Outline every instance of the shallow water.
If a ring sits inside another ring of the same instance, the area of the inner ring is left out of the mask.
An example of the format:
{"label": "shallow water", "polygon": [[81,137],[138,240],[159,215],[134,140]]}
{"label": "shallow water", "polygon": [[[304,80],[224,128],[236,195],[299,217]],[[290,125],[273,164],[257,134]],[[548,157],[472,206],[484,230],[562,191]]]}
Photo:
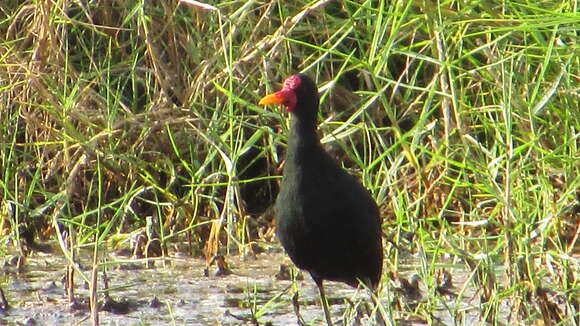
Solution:
{"label": "shallow water", "polygon": [[[250,318],[254,310],[260,325],[297,325],[296,318],[291,301],[292,295],[292,282],[274,279],[281,262],[290,263],[289,259],[281,252],[261,254],[251,259],[243,259],[238,256],[226,257],[233,274],[225,276],[204,276],[205,260],[189,258],[170,258],[164,264],[158,260],[153,267],[147,268],[143,260],[130,260],[125,257],[109,257],[106,272],[110,297],[118,302],[124,302],[126,311],[100,311],[99,318],[102,325],[253,325]],[[6,258],[0,282],[11,308],[0,313],[0,325],[91,325],[90,314],[87,303],[89,294],[88,288],[77,273],[75,278],[77,305],[73,307],[68,302],[63,281],[67,261],[58,254],[36,253],[28,257],[23,271],[17,273],[16,268]],[[326,282],[325,286],[334,320],[337,325],[351,302],[369,301],[365,291],[357,290],[340,283]],[[300,313],[310,325],[324,325],[324,315],[318,301],[318,291],[311,279],[304,274],[304,279],[296,282],[300,295]],[[469,288],[464,294],[466,301],[458,306],[451,300],[448,304],[459,310],[464,310],[461,324],[468,325],[476,321],[477,312],[470,312],[474,305]],[[401,266],[400,275],[409,275],[418,269],[412,258]],[[453,271],[455,284],[462,284],[466,277],[464,271],[458,269]],[[439,309],[436,313],[438,320],[452,322],[447,311]],[[425,320],[404,320],[404,325],[425,325]],[[91,259],[88,254],[79,262],[85,266],[90,266]],[[103,274],[99,273],[98,287],[103,290]],[[381,296],[393,295],[392,290],[383,289]],[[90,278],[90,269],[84,268],[83,273]],[[389,299],[383,297],[381,301],[385,306]]]}

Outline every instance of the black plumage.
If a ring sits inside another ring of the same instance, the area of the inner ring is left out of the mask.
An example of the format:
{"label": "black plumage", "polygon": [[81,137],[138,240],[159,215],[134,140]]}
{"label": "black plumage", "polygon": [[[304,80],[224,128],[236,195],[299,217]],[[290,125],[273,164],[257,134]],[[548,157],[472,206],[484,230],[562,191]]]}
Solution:
{"label": "black plumage", "polygon": [[277,234],[283,247],[296,266],[309,272],[319,288],[328,325],[332,325],[326,302],[323,285],[323,280],[338,281],[357,287],[360,281],[372,288],[376,288],[380,282],[383,258],[379,210],[368,190],[363,187],[356,178],[344,171],[336,161],[323,149],[316,131],[319,100],[316,84],[309,78],[301,73],[287,78],[281,91],[267,96],[260,101],[260,105],[273,104],[282,104],[292,116],[282,183],[275,205],[275,214],[277,226]]}

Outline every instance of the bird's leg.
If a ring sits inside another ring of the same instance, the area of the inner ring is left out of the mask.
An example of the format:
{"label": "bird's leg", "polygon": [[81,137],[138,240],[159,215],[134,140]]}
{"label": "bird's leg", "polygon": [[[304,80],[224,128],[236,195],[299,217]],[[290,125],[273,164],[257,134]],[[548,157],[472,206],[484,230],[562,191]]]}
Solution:
{"label": "bird's leg", "polygon": [[312,277],[316,284],[319,290],[321,302],[325,315],[326,320],[328,326],[333,326],[329,310],[328,303],[326,299],[326,298],[323,286],[323,280],[317,277],[313,276]]}
{"label": "bird's leg", "polygon": [[294,309],[295,314],[297,318],[297,322],[299,326],[305,326],[306,324],[300,313],[299,308],[298,296],[298,291],[296,291],[293,296],[292,298],[292,302]]}

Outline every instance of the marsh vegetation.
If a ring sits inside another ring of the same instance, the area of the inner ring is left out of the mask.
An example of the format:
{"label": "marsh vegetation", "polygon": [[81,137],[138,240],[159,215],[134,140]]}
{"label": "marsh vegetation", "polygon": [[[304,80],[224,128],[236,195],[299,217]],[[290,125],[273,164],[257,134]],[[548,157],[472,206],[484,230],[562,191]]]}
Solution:
{"label": "marsh vegetation", "polygon": [[[157,320],[136,316],[132,324],[284,324],[296,321],[290,308],[293,293],[315,292],[313,284],[301,281],[265,286],[260,280],[274,281],[273,268],[240,273],[245,258],[276,264],[283,260],[274,236],[271,206],[277,194],[287,138],[288,116],[280,110],[256,105],[261,96],[279,88],[279,83],[291,73],[303,71],[315,80],[321,92],[320,134],[327,149],[370,190],[381,210],[385,255],[381,303],[393,323],[448,324],[579,325],[580,115],[579,9],[577,1],[326,1],[207,1],[205,6],[167,1],[86,1],[6,0],[0,7],[0,251],[3,257],[0,283],[9,307],[0,304],[0,323],[16,324],[15,312],[38,299],[35,289],[28,300],[18,289],[31,273],[50,275],[63,299],[57,306],[85,303],[89,314],[85,322],[115,323],[115,315],[95,309],[109,297],[142,300],[127,294],[136,283],[123,284],[119,267],[138,263],[138,274],[165,275],[181,263],[188,266],[193,284],[204,278],[203,267],[228,264],[232,274],[211,280],[220,283],[244,274],[243,320],[222,316],[228,301],[217,292],[211,302],[221,314],[213,319]],[[341,294],[331,310],[348,322],[357,315],[347,311],[362,299]],[[404,300],[412,279],[419,280],[419,298]],[[307,322],[321,325],[324,316],[315,306]],[[45,256],[59,261],[56,271],[40,267]],[[167,278],[169,291],[188,279],[182,274],[176,279]],[[197,294],[193,285],[190,292],[174,291],[186,302]],[[119,277],[114,286],[104,284],[108,274]],[[274,290],[256,300],[261,287]],[[164,300],[169,312],[180,302]],[[314,300],[308,293],[297,300]]]}

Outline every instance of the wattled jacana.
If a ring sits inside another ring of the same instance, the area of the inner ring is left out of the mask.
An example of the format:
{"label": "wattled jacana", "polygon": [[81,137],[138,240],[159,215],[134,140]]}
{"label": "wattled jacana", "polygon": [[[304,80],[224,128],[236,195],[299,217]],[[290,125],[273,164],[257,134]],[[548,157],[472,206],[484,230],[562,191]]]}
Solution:
{"label": "wattled jacana", "polygon": [[323,286],[323,280],[338,281],[356,287],[361,281],[370,288],[376,289],[381,277],[383,257],[379,211],[375,202],[368,191],[359,183],[357,179],[342,169],[339,164],[323,149],[316,131],[319,100],[316,84],[304,74],[297,74],[289,77],[284,81],[282,89],[261,99],[259,105],[281,104],[292,116],[282,183],[275,205],[275,213],[277,228],[277,234],[283,247],[296,266],[309,272],[318,287],[328,326],[332,324]]}

